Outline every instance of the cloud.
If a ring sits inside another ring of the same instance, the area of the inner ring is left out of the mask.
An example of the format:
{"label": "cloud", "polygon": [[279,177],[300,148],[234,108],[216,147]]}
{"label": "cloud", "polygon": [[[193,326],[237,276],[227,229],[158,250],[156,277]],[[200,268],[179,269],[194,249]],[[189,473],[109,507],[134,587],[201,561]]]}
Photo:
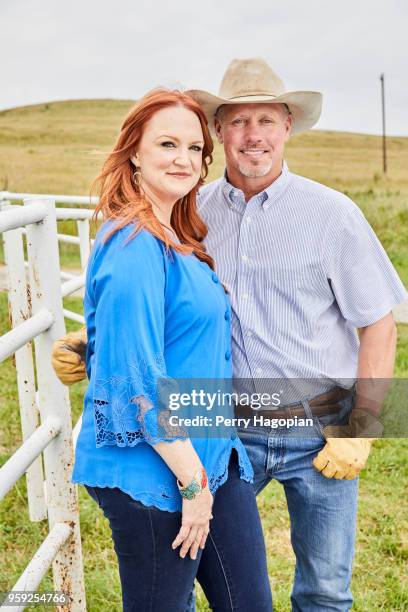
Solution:
{"label": "cloud", "polygon": [[146,0],[123,0],[116,4],[91,0],[60,3],[49,0],[7,1],[0,6],[2,29],[0,49],[3,59],[3,86],[0,93],[0,109],[50,100],[74,98],[136,98],[158,84],[203,88],[216,92],[226,66],[233,57],[263,56],[283,78],[289,89],[315,89],[323,91],[325,98],[323,115],[319,124],[321,128],[379,133],[381,126],[379,74],[385,72],[387,92],[387,122],[391,134],[408,134],[405,37],[408,26],[408,11],[403,0],[345,0],[335,3],[322,0],[273,2],[265,0],[251,2],[240,0],[208,0],[203,6],[184,0],[171,4],[163,0],[151,3]]}

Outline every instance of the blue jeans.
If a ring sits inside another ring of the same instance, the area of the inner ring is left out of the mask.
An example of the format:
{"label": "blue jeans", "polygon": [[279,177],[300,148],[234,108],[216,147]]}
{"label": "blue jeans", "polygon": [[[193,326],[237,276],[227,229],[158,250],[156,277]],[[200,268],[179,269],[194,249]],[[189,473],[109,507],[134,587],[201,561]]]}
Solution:
{"label": "blue jeans", "polygon": [[145,506],[117,488],[102,488],[85,486],[88,492],[99,505],[109,521],[119,565],[124,612],[184,612],[192,607],[192,589],[195,576],[201,585],[212,609],[218,612],[240,611],[272,612],[272,601],[267,570],[265,545],[255,497],[252,485],[240,479],[236,452],[232,451],[228,479],[216,492],[213,507],[213,518],[210,524],[210,533],[204,550],[199,552],[195,561],[186,556],[183,560],[179,555],[179,549],[172,550],[171,543],[179,531],[181,523],[181,514],[177,512],[166,512],[151,506]]}
{"label": "blue jeans", "polygon": [[273,429],[266,426],[240,430],[240,435],[255,471],[254,486],[256,495],[274,478],[284,486],[291,523],[291,541],[296,557],[296,565],[293,590],[291,598],[293,612],[307,612],[330,611],[345,612],[351,608],[353,600],[350,589],[355,540],[358,485],[358,480],[345,480],[327,479],[313,467],[312,462],[325,443],[321,430],[324,425],[346,423],[352,406],[352,398],[348,398],[341,403],[342,408],[338,414],[316,418],[312,416],[308,402],[303,403],[306,415],[314,420],[314,426],[308,429],[300,427]]}

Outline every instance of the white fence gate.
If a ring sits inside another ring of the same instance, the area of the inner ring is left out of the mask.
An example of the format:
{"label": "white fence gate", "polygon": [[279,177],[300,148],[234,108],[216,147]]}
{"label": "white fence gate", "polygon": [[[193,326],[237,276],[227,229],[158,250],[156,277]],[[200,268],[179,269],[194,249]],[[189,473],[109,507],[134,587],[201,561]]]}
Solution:
{"label": "white fence gate", "polygon": [[[74,442],[81,423],[76,425],[73,439],[70,404],[68,390],[59,381],[53,371],[50,359],[53,342],[65,333],[64,316],[83,323],[83,316],[63,309],[62,298],[83,287],[85,270],[90,248],[89,220],[94,211],[87,209],[55,208],[55,201],[77,204],[89,203],[89,199],[64,196],[30,196],[26,194],[11,194],[2,192],[0,196],[0,231],[3,235],[4,251],[7,268],[10,310],[13,329],[0,338],[0,362],[15,353],[23,444],[0,469],[0,501],[25,472],[30,521],[39,521],[48,518],[49,533],[14,586],[10,586],[12,591],[35,591],[52,564],[54,589],[68,594],[70,603],[60,609],[78,612],[86,611],[77,493],[76,487],[70,481],[73,462]],[[60,272],[59,265],[58,240],[79,245],[83,273],[79,276]],[[57,219],[76,219],[79,236],[65,236],[57,233]],[[2,606],[1,610],[24,610],[25,604],[11,607]],[[11,205],[10,200],[24,199],[24,206]],[[24,262],[24,234],[26,239],[28,261]],[[25,279],[28,266],[29,284]],[[32,340],[34,340],[34,356],[33,360]]]}

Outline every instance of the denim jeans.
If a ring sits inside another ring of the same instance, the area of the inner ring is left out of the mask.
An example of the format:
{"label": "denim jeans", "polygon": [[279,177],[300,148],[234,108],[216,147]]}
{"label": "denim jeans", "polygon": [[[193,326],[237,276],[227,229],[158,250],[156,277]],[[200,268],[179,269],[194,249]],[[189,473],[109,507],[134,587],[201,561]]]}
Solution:
{"label": "denim jeans", "polygon": [[210,533],[204,550],[199,552],[195,561],[186,556],[183,560],[179,555],[179,549],[172,550],[171,543],[177,534],[181,524],[181,514],[177,512],[166,512],[151,506],[145,506],[117,488],[102,488],[86,486],[87,491],[99,505],[109,521],[116,553],[118,557],[124,612],[184,612],[192,607],[192,589],[195,576],[201,585],[212,609],[218,612],[234,611],[245,612],[255,610],[259,612],[272,612],[272,600],[267,571],[265,545],[253,488],[251,484],[240,479],[236,454],[234,450],[230,460],[228,480],[216,491],[213,508],[213,518],[210,524]]}
{"label": "denim jeans", "polygon": [[[308,402],[303,403],[306,415],[314,419],[313,427],[308,429],[300,427],[273,429],[269,427],[260,427],[240,430],[239,434],[245,446],[255,472],[254,485],[256,495],[274,478],[284,486],[291,523],[291,541],[296,557],[296,566],[291,600],[293,612],[307,612],[330,611],[345,612],[351,608],[353,600],[350,589],[355,540],[358,485],[358,480],[344,480],[328,479],[317,471],[311,463],[325,443],[321,428],[328,424],[342,424],[347,422],[353,401],[351,397],[341,401],[341,409],[338,414],[316,418],[312,416]],[[273,507],[270,511],[273,517]]]}

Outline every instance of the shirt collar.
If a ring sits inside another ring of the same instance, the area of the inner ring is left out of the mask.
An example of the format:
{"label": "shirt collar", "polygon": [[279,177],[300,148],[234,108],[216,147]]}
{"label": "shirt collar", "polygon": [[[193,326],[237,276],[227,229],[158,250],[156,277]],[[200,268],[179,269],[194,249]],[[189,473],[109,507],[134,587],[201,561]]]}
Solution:
{"label": "shirt collar", "polygon": [[[259,193],[254,195],[251,200],[257,200],[264,210],[267,210],[273,202],[278,198],[289,183],[290,182],[291,174],[288,168],[286,161],[283,161],[282,172],[272,184],[264,190]],[[222,191],[230,208],[236,209],[240,212],[244,212],[246,204],[242,190],[235,187],[228,181],[227,172],[225,169],[222,181]]]}

